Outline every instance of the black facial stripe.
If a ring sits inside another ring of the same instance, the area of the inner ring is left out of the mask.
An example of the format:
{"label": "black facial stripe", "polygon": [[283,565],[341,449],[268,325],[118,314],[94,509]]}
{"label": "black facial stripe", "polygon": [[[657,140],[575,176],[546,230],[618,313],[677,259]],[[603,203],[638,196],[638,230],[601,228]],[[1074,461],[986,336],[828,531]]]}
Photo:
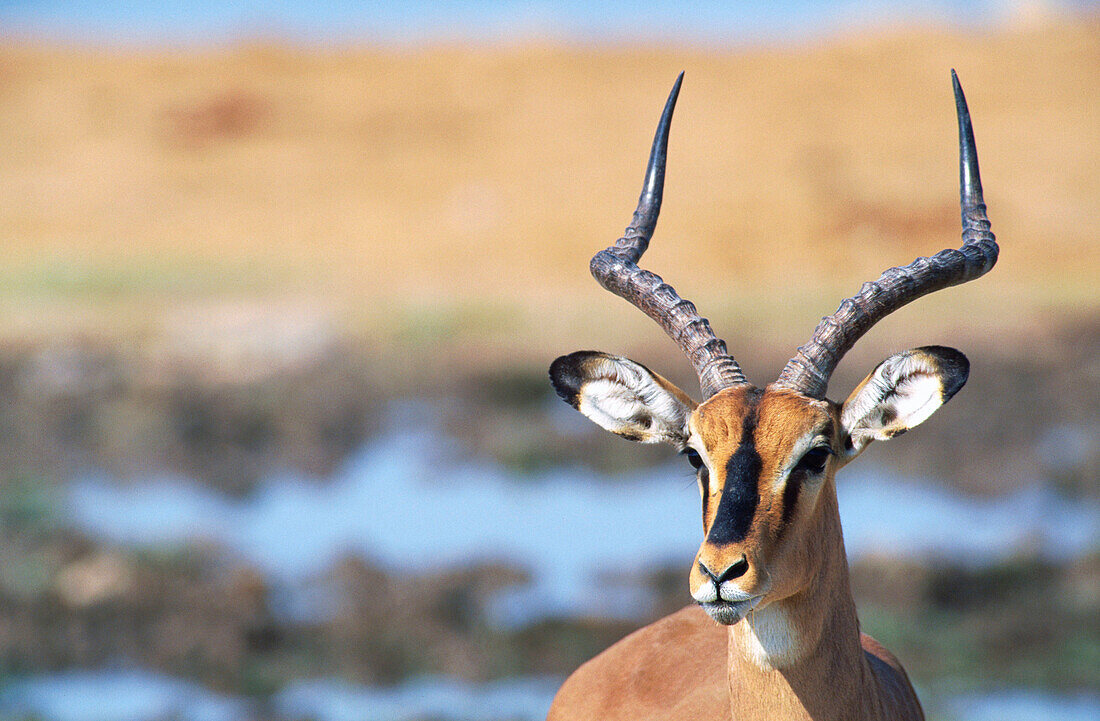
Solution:
{"label": "black facial stripe", "polygon": [[744,540],[751,526],[759,500],[758,481],[762,465],[761,459],[755,447],[753,435],[756,424],[756,409],[746,417],[738,449],[728,461],[726,469],[726,480],[713,523],[707,536],[707,542],[717,545],[735,543]]}
{"label": "black facial stripe", "polygon": [[702,490],[702,511],[704,524],[706,521],[708,510],[710,493],[709,482],[709,469],[704,465],[698,470],[698,477]]}
{"label": "black facial stripe", "polygon": [[793,517],[802,483],[802,473],[794,469],[788,477],[782,496],[782,511],[781,522],[783,527],[787,526]]}
{"label": "black facial stripe", "polygon": [[[806,476],[806,470],[800,467],[803,461],[800,461],[789,473],[782,495],[782,510],[781,521],[782,527],[786,527],[793,517],[797,504],[803,482]],[[821,430],[818,435],[827,438],[831,438],[834,431],[834,427],[831,419]],[[829,448],[829,446],[817,446],[806,453],[807,456],[820,448]],[[846,441],[846,447],[851,448],[851,440],[849,437]]]}

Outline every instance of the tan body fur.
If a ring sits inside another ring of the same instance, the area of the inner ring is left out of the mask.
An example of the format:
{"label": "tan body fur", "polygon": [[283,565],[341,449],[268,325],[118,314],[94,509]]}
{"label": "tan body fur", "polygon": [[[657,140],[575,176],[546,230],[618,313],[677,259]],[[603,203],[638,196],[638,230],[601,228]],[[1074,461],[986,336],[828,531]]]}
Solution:
{"label": "tan body fur", "polygon": [[634,304],[663,327],[695,367],[704,400],[699,404],[665,379],[633,360],[601,352],[581,350],[554,360],[549,374],[557,395],[598,425],[631,441],[671,444],[695,468],[702,501],[703,539],[689,572],[689,591],[704,613],[689,608],[639,631],[584,666],[567,681],[549,712],[551,721],[579,719],[791,721],[921,721],[924,715],[903,669],[887,651],[860,630],[850,586],[835,486],[836,473],[874,441],[886,441],[924,422],[966,383],[970,363],[959,350],[928,345],[897,353],[880,362],[841,404],[825,398],[830,375],[844,354],[877,320],[926,293],[977,278],[992,268],[1000,253],[985,213],[969,111],[956,75],[952,75],[959,132],[960,194],[963,245],[883,272],[819,323],[810,342],[799,347],[776,381],[761,389],[753,386],[698,310],[658,276],[636,265],[648,246],[660,208],[669,125],[683,75],[674,84],[657,129],[638,207],[622,239],[593,257],[589,269],[602,286]]}
{"label": "tan body fur", "polygon": [[[689,606],[633,633],[583,665],[569,677],[556,696],[547,721],[566,721],[570,719],[601,719],[605,721],[677,721],[684,719],[711,721],[735,719],[730,702],[730,683],[726,666],[727,658],[728,630],[714,622],[697,606]],[[860,641],[864,664],[884,692],[914,705],[915,697],[905,672],[892,654],[867,634],[860,634]],[[912,718],[899,714],[888,718]]]}
{"label": "tan body fur", "polygon": [[[679,409],[688,415],[686,443],[702,447],[710,475],[702,484],[705,535],[690,576],[693,590],[710,582],[699,568],[726,568],[745,558],[746,570],[736,577],[738,592],[763,599],[728,626],[720,626],[699,609],[685,609],[629,636],[582,667],[566,682],[554,703],[548,719],[733,719],[737,721],[812,719],[816,721],[916,721],[924,718],[914,692],[897,659],[871,638],[860,633],[849,582],[834,481],[835,472],[863,449],[843,450],[852,428],[841,420],[845,408],[866,404],[866,380],[844,405],[812,399],[779,387],[759,391],[749,386],[725,389],[695,408],[693,402]],[[746,480],[726,476],[738,467],[731,459],[747,447],[760,456],[753,480],[758,497],[747,532],[738,541],[716,543],[712,530],[722,512],[720,499],[728,484]],[[793,463],[812,445],[825,442],[836,450],[817,481],[794,477]],[[931,379],[939,357],[914,351]],[[680,401],[665,379],[653,375],[653,381]],[[785,496],[785,486],[801,482],[800,495]],[[889,423],[876,426],[888,438]]]}

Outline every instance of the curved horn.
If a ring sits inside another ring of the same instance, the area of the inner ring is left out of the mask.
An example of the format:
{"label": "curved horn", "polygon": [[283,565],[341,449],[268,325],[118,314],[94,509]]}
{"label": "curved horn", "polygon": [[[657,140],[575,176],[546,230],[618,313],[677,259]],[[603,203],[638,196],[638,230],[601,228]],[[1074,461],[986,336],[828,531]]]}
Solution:
{"label": "curved horn", "polygon": [[929,258],[921,257],[906,266],[887,269],[877,281],[865,283],[857,295],[842,302],[835,313],[822,319],[809,342],[799,348],[783,370],[776,383],[815,398],[823,398],[832,372],[846,352],[877,322],[899,308],[928,293],[975,279],[989,271],[997,260],[999,249],[990,227],[983,198],[973,132],[966,100],[954,70],[952,76],[959,130],[960,166],[960,195],[963,245],[958,249],[946,249]]}
{"label": "curved horn", "polygon": [[683,77],[681,71],[671,91],[655,134],[642,192],[631,223],[615,245],[599,252],[591,260],[590,271],[603,287],[630,302],[659,324],[687,356],[698,374],[704,399],[723,388],[747,382],[736,361],[729,355],[724,341],[718,339],[706,319],[701,317],[693,303],[680,297],[675,290],[654,273],[639,268],[637,264],[648,246],[658,218],[662,199],[669,127]]}

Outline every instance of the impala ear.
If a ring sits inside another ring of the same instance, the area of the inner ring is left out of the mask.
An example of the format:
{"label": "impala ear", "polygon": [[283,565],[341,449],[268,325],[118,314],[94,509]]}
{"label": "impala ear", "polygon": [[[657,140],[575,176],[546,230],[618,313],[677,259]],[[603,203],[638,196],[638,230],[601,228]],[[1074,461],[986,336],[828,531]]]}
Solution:
{"label": "impala ear", "polygon": [[688,420],[697,404],[675,385],[632,360],[595,351],[579,351],[556,359],[550,367],[551,382],[560,397],[600,426],[627,439],[647,443],[666,442],[682,448],[688,437]]}
{"label": "impala ear", "polygon": [[947,401],[966,383],[970,363],[961,352],[952,348],[937,346],[927,346],[895,354],[878,365],[852,393],[844,403],[840,413],[843,444],[842,459],[844,464],[853,459],[873,440],[886,440],[901,434],[922,422]]}

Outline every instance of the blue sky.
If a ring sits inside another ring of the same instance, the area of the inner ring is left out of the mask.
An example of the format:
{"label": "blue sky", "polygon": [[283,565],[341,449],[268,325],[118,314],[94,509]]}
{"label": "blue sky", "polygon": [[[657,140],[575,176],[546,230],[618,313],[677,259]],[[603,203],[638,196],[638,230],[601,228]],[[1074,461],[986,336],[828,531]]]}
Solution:
{"label": "blue sky", "polygon": [[93,41],[140,42],[196,42],[230,40],[244,36],[271,36],[307,41],[343,41],[370,40],[408,44],[438,38],[498,41],[524,36],[545,35],[581,41],[664,39],[720,44],[793,40],[853,27],[896,23],[914,19],[977,26],[1000,22],[1041,6],[1069,8],[1097,7],[1097,0],[935,0],[918,4],[901,0],[785,0],[738,2],[659,0],[643,3],[620,0],[497,0],[370,2],[343,0],[245,0],[234,2],[195,0],[180,2],[145,0],[0,0],[0,26],[18,34]]}

